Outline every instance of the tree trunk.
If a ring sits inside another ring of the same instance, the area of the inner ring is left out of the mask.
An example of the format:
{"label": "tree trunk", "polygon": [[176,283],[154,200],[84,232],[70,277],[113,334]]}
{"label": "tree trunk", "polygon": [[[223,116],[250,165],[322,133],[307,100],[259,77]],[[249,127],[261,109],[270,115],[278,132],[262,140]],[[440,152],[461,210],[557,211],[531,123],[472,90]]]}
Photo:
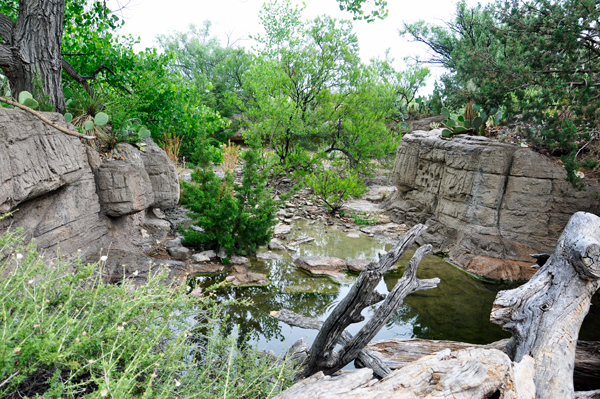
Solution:
{"label": "tree trunk", "polygon": [[0,13],[0,36],[4,40],[0,47],[0,68],[9,80],[13,97],[17,97],[21,91],[33,92],[38,81],[44,94],[49,97],[49,102],[59,110],[63,110],[65,106],[61,76],[62,67],[61,46],[63,27],[65,0],[19,0],[19,15],[16,23]]}
{"label": "tree trunk", "polygon": [[600,286],[600,218],[590,213],[578,212],[572,216],[559,239],[552,255],[528,283],[516,289],[498,292],[491,315],[491,320],[513,334],[506,348],[506,352],[514,361],[519,362],[527,354],[535,359],[535,370],[536,398],[574,398],[573,376],[575,351],[579,330],[582,322],[589,310],[591,298]]}

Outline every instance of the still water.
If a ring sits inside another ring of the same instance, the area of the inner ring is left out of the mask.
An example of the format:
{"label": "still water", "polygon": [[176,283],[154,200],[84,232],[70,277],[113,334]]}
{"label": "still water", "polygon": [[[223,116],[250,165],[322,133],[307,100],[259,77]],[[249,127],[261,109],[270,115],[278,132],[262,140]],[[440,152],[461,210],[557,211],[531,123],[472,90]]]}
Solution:
{"label": "still water", "polygon": [[[361,234],[360,238],[347,238],[347,232],[320,224],[309,225],[306,221],[298,221],[289,235],[288,242],[300,237],[314,237],[314,241],[300,246],[296,254],[282,253],[284,259],[276,261],[260,261],[252,258],[251,271],[266,274],[271,284],[264,287],[248,287],[244,288],[229,286],[216,291],[217,297],[222,300],[234,298],[252,300],[252,306],[232,306],[228,308],[228,331],[232,331],[234,325],[239,325],[240,336],[248,337],[250,343],[262,350],[272,350],[277,353],[303,336],[309,344],[316,338],[317,331],[291,327],[270,317],[268,312],[285,308],[306,316],[324,320],[349,290],[357,275],[349,274],[347,284],[338,284],[326,277],[315,277],[295,267],[292,262],[296,256],[330,256],[346,259],[378,260],[378,251],[391,249],[392,243]],[[488,283],[475,278],[434,255],[428,255],[421,261],[417,275],[421,279],[438,277],[441,281],[436,289],[409,294],[399,309],[377,335],[374,340],[389,338],[419,338],[458,341],[483,344],[490,343],[511,336],[489,320],[492,304],[498,291],[513,288],[518,285]],[[592,301],[593,305],[582,327],[580,340],[600,340],[600,301],[597,294]],[[386,293],[393,288],[413,253],[414,249],[401,256],[398,270],[388,273],[378,287],[379,292]],[[225,279],[227,272],[217,275],[195,277],[197,286],[207,287]],[[374,312],[375,307],[363,310],[366,321],[349,326],[348,331],[355,334]]]}

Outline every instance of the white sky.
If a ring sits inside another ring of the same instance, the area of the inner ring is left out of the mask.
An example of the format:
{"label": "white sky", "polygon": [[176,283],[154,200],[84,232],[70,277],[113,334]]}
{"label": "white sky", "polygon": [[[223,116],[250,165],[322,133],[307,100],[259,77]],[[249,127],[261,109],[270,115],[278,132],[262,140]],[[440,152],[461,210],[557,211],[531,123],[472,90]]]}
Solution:
{"label": "white sky", "polygon": [[[212,34],[222,37],[222,44],[226,43],[227,33],[233,39],[246,38],[250,35],[261,32],[258,13],[265,0],[133,0],[123,14],[126,22],[120,33],[133,35],[142,39],[138,50],[156,45],[155,39],[157,34],[168,34],[174,31],[184,31],[190,23],[201,25],[206,18],[213,22]],[[403,22],[413,22],[422,19],[433,23],[451,19],[454,13],[456,1],[432,0],[406,1],[388,0],[389,16],[384,20],[377,20],[373,22],[354,21],[354,25],[359,41],[362,60],[367,61],[375,56],[383,57],[385,50],[390,48],[390,55],[395,59],[398,69],[402,66],[401,60],[406,56],[426,58],[426,47],[422,44],[410,43],[399,37],[398,32]],[[334,0],[305,0],[306,6],[303,16],[306,19],[325,14],[342,19],[352,19],[350,14],[339,10],[338,3]],[[431,92],[433,88],[433,81],[444,71],[437,69],[432,71],[432,77],[425,92]],[[237,42],[248,49],[252,44],[251,40]],[[123,2],[125,0],[109,0],[109,5],[114,9],[117,1]],[[468,0],[469,4],[476,4],[475,0]],[[291,0],[296,4],[300,4],[300,0]],[[481,0],[483,4],[491,0]]]}

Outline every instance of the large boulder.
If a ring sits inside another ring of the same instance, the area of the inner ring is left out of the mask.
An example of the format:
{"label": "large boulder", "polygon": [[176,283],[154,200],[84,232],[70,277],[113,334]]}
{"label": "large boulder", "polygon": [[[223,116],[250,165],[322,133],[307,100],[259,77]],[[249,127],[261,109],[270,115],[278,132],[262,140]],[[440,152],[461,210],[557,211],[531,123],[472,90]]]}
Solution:
{"label": "large boulder", "polygon": [[[72,259],[80,255],[84,259],[104,248],[127,250],[134,253],[148,250],[163,234],[155,230],[170,228],[170,224],[153,216],[156,208],[174,206],[179,200],[179,187],[175,167],[163,151],[150,140],[146,140],[146,153],[129,144],[121,144],[112,152],[119,155],[120,160],[103,160],[98,153],[75,136],[68,135],[44,123],[35,116],[20,110],[0,108],[0,214],[12,211],[14,215],[0,221],[0,234],[8,228],[22,227],[28,237],[35,239],[37,247],[49,256],[56,256],[58,248],[64,258]],[[43,113],[48,118],[61,126],[68,127],[62,115],[55,113]]]}
{"label": "large boulder", "polygon": [[[108,225],[103,221],[94,177],[88,159],[86,148],[77,137],[67,135],[47,125],[32,115],[20,110],[11,110],[0,107],[0,213],[14,211],[14,216],[0,221],[0,233],[11,227],[22,227],[30,238],[35,238],[38,249],[54,254],[59,247],[63,254],[73,257],[80,255],[84,257],[93,252],[108,241]],[[45,113],[46,117],[59,124],[66,127],[63,116],[55,113]]]}
{"label": "large boulder", "polygon": [[103,210],[108,216],[117,217],[139,212],[148,208],[154,204],[154,195],[149,177],[142,165],[137,165],[133,163],[125,161],[111,161],[102,164],[96,171],[96,179],[98,187],[98,192],[102,205]]}
{"label": "large boulder", "polygon": [[600,203],[595,197],[600,191],[599,185],[591,179],[587,180],[587,191],[576,191],[566,179],[565,169],[554,160],[529,149],[501,143],[483,137],[459,135],[450,140],[441,139],[439,129],[428,132],[417,132],[405,135],[397,151],[393,177],[397,190],[384,204],[395,222],[409,224],[425,223],[431,227],[418,240],[418,244],[431,243],[435,250],[448,253],[450,260],[471,272],[490,279],[521,280],[530,278],[536,270],[530,267],[535,263],[530,253],[551,253],[556,241],[572,214],[580,210],[599,214]]}

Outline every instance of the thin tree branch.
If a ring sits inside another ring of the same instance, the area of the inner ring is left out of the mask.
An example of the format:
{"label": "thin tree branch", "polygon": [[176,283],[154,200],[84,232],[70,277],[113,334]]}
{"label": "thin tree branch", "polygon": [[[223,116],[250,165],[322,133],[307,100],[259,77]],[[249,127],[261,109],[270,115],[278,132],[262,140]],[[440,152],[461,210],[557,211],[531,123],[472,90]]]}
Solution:
{"label": "thin tree branch", "polygon": [[57,124],[50,120],[40,113],[34,110],[15,101],[1,97],[0,96],[0,101],[5,103],[19,108],[23,110],[28,112],[37,117],[47,124],[57,129],[62,132],[76,137],[81,138],[92,140],[96,140],[98,138],[95,136],[87,136],[75,131],[70,130],[63,127]]}
{"label": "thin tree branch", "polygon": [[[88,80],[92,80],[96,78],[99,73],[103,70],[107,70],[114,76],[116,76],[115,72],[103,63],[94,71],[92,75],[82,75],[67,61],[63,57],[62,62],[62,68],[67,74],[69,76],[81,85],[84,89],[90,96],[94,96],[94,92],[90,85],[89,86]],[[122,89],[126,91],[128,94],[132,94],[130,90],[126,88],[121,85]]]}

